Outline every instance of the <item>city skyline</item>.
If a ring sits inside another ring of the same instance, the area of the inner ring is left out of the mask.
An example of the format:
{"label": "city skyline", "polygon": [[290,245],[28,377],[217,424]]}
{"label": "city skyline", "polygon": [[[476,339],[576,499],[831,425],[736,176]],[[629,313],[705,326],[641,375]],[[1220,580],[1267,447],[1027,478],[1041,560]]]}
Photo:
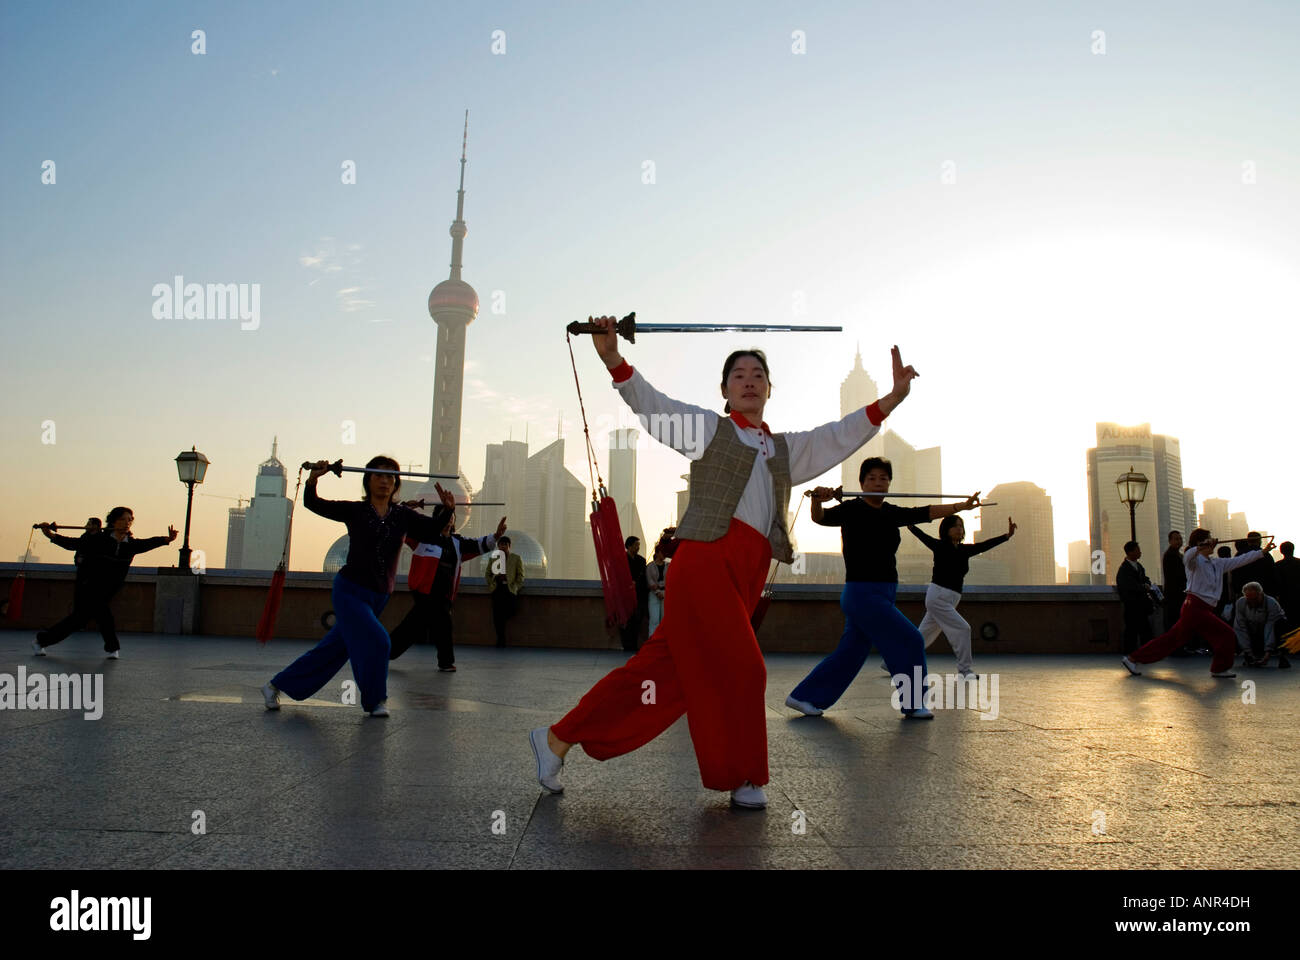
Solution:
{"label": "city skyline", "polygon": [[[34,521],[81,522],[120,503],[133,507],[142,537],[184,527],[185,497],[172,460],[194,445],[213,461],[195,497],[191,544],[215,567],[225,552],[229,510],[278,434],[291,498],[299,462],[324,457],[360,464],[381,451],[430,471],[439,332],[430,325],[429,287],[446,273],[453,178],[463,186],[455,218],[475,239],[463,248],[463,281],[483,301],[464,340],[459,472],[480,477],[479,450],[530,431],[535,450],[582,429],[562,325],[596,312],[680,321],[716,319],[841,324],[842,334],[644,336],[623,353],[661,391],[718,410],[721,360],[737,346],[767,350],[774,389],[765,417],[774,430],[807,429],[836,417],[841,382],[860,351],[863,371],[887,392],[890,344],[922,374],[886,426],[918,450],[942,448],[946,493],[1032,481],[1052,498],[1056,562],[1090,530],[1085,457],[1098,422],[1154,424],[1180,443],[1181,484],[1202,499],[1226,499],[1270,533],[1296,540],[1300,511],[1289,494],[1298,454],[1278,439],[1286,380],[1245,389],[1197,371],[1258,368],[1261,355],[1294,356],[1299,336],[1286,308],[1298,298],[1300,131],[1280,123],[1300,71],[1285,41],[1300,25],[1291,5],[1245,2],[1235,23],[1193,15],[1197,4],[1077,13],[1023,5],[1027,15],[990,21],[975,10],[950,10],[940,31],[924,12],[802,11],[756,3],[742,17],[682,6],[690,31],[614,9],[594,22],[576,10],[505,4],[486,12],[395,3],[349,26],[290,2],[252,29],[236,11],[206,10],[207,53],[192,52],[190,12],[148,2],[121,12],[86,8],[73,32],[51,10],[10,6],[0,12],[0,83],[25,91],[1,120],[0,154],[13,174],[0,187],[13,228],[0,237],[0,278],[7,295],[3,388],[0,552],[20,557]],[[648,536],[674,521],[684,459],[642,438],[637,451],[637,509]],[[611,430],[635,426],[585,337],[572,345],[599,462]],[[255,319],[156,308],[177,277],[180,285],[257,287]],[[291,568],[316,570],[341,527],[297,509]],[[430,72],[426,40],[433,29],[466,55],[456,71]],[[238,130],[242,150],[221,157],[192,132],[195,109],[209,130]],[[795,535],[806,552],[838,550],[833,534],[809,524],[803,511]],[[326,498],[359,496],[355,475],[320,481]],[[582,443],[565,446],[563,468],[586,485]],[[461,179],[466,108],[475,124],[469,172]],[[612,75],[598,84],[573,84],[576,62]],[[807,34],[806,52],[792,50],[792,30]],[[175,547],[147,559],[175,564]]]}

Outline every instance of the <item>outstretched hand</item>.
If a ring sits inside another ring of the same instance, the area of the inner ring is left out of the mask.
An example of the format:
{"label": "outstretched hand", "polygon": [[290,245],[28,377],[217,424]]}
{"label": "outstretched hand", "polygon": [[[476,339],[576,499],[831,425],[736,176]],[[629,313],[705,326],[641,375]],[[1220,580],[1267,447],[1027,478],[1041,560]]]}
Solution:
{"label": "outstretched hand", "polygon": [[329,471],[329,462],[324,460],[318,460],[314,464],[308,477],[308,481],[314,481]]}
{"label": "outstretched hand", "polygon": [[507,519],[504,515],[500,520],[494,535],[494,539],[499,539],[506,534],[507,526]]}
{"label": "outstretched hand", "polygon": [[969,510],[974,509],[980,506],[979,501],[980,492],[977,492],[968,498],[959,505],[958,510]]}
{"label": "outstretched hand", "polygon": [[907,396],[910,390],[911,381],[920,375],[911,365],[904,366],[901,359],[901,354],[898,346],[894,345],[891,350],[893,382],[893,393],[899,401]]}
{"label": "outstretched hand", "polygon": [[589,316],[588,321],[602,327],[606,332],[592,335],[592,339],[597,353],[605,364],[607,368],[612,369],[618,366],[622,361],[618,348],[618,336],[616,331],[617,319],[612,316],[605,316],[594,318]]}
{"label": "outstretched hand", "polygon": [[178,532],[174,526],[169,525],[167,534],[169,542],[173,542],[178,537]]}
{"label": "outstretched hand", "polygon": [[442,504],[449,509],[454,511],[456,506],[455,496],[453,492],[443,489],[440,484],[435,482],[435,489]]}
{"label": "outstretched hand", "polygon": [[1013,536],[1018,526],[1008,517],[1008,533],[1007,535],[1009,538]]}
{"label": "outstretched hand", "polygon": [[814,502],[823,502],[831,499],[842,500],[842,487],[832,488],[823,486],[819,486],[807,492]]}

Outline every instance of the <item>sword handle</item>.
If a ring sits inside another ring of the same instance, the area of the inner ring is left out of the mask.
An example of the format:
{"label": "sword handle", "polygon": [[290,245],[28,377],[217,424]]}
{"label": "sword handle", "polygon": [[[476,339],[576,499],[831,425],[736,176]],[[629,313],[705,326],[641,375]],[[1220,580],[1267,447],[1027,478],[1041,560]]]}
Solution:
{"label": "sword handle", "polygon": [[[630,343],[634,343],[636,328],[634,311],[617,322],[615,330],[618,334]],[[565,328],[569,334],[596,334],[605,333],[604,329],[594,323],[577,321],[573,321]]]}
{"label": "sword handle", "polygon": [[[342,474],[342,458],[327,466],[328,472],[332,472],[337,476],[341,478]],[[315,462],[303,462],[301,468],[305,470],[311,470],[316,466]]]}

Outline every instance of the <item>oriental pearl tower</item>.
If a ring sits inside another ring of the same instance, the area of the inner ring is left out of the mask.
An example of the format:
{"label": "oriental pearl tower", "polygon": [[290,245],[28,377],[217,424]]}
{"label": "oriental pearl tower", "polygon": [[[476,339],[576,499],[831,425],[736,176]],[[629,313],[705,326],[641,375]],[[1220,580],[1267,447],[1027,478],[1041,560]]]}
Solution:
{"label": "oriental pearl tower", "polygon": [[[468,230],[463,218],[468,114],[466,110],[456,214],[449,231],[452,238],[452,253],[449,278],[434,286],[428,300],[428,311],[438,327],[434,391],[428,472],[458,475],[459,482],[442,481],[445,488],[452,489],[459,501],[469,501],[472,490],[459,465],[466,330],[477,314],[479,299],[474,289],[461,279],[463,242]],[[415,495],[424,497],[430,505],[438,503],[433,482],[429,482]],[[468,525],[470,509],[462,507],[457,512],[457,528],[464,530]]]}

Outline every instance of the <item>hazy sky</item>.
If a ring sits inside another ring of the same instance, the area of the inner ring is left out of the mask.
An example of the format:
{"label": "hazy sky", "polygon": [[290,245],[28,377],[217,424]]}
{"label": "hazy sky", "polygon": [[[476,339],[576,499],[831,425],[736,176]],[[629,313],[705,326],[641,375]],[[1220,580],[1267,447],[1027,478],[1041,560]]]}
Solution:
{"label": "hazy sky", "polygon": [[[562,414],[570,469],[585,482],[580,423],[562,325],[591,313],[636,311],[643,321],[791,322],[842,323],[844,334],[646,336],[624,353],[656,386],[684,400],[714,405],[722,360],[737,345],[768,350],[775,390],[765,417],[776,431],[838,419],[838,390],[860,342],[865,366],[887,391],[890,343],[923,374],[888,424],[916,446],[942,445],[945,486],[958,493],[1028,479],[1053,497],[1057,561],[1088,531],[1085,455],[1099,421],[1141,424],[1181,439],[1185,484],[1283,537],[1300,538],[1294,386],[1300,242],[1300,7],[1293,3],[979,3],[511,4],[9,3],[0,8],[1,287],[4,295],[0,560],[19,557],[34,520],[80,521],[120,503],[134,507],[140,536],[183,526],[185,499],[172,459],[193,444],[213,460],[203,494],[246,496],[276,434],[284,462],[390,453],[405,462],[427,463],[436,330],[425,305],[431,286],[447,277],[463,112],[470,109],[464,274],[483,304],[469,332],[461,467],[479,485],[485,444],[528,432],[535,451],[553,439]],[[260,283],[260,321],[155,319],[153,287],[179,274],[189,283]],[[671,521],[685,460],[649,445],[641,451],[638,504],[648,533]],[[622,406],[587,341],[576,352],[600,454]],[[228,501],[196,496],[191,544],[223,564]],[[343,527],[299,510],[292,566],[314,570]],[[801,518],[796,532],[804,549],[837,549],[836,535]],[[353,478],[322,480],[323,496],[354,496]],[[47,562],[69,559],[38,536],[37,551]],[[343,420],[356,422],[356,446],[342,443]],[[344,161],[356,163],[356,184],[340,182]],[[42,184],[43,163],[54,160],[56,183]]]}

